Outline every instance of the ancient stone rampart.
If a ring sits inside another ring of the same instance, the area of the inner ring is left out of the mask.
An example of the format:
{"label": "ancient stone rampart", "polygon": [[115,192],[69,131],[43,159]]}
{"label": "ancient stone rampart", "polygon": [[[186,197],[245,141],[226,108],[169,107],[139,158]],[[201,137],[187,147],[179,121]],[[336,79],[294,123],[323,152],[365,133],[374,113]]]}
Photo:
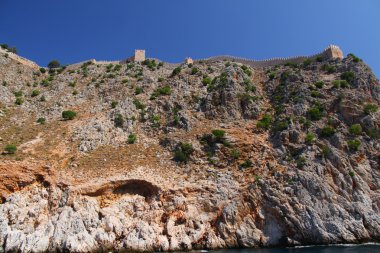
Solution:
{"label": "ancient stone rampart", "polygon": [[244,58],[237,57],[226,55],[216,56],[208,58],[202,59],[194,60],[194,62],[199,62],[206,61],[204,62],[226,61],[230,61],[237,62],[253,67],[268,67],[278,65],[285,64],[289,62],[296,63],[301,63],[307,59],[316,59],[317,57],[321,57],[324,59],[340,59],[344,58],[342,50],[339,47],[334,45],[330,45],[324,50],[320,53],[309,56],[300,56],[281,58],[273,58],[262,60],[255,60]]}
{"label": "ancient stone rampart", "polygon": [[20,56],[14,53],[10,52],[7,51],[0,47],[0,52],[8,55],[8,57],[24,65],[26,65],[32,68],[39,68],[38,64],[37,64],[34,62]]}

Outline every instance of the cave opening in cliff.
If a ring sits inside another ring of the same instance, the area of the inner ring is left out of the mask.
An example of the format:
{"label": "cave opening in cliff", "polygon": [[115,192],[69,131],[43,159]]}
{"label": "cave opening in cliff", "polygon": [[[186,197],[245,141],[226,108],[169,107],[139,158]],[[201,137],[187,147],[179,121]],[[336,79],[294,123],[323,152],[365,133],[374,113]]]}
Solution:
{"label": "cave opening in cliff", "polygon": [[128,181],[116,187],[113,191],[113,193],[118,194],[124,194],[139,195],[145,197],[146,199],[150,199],[158,195],[159,193],[159,188],[151,183],[147,181],[143,180],[128,180]]}

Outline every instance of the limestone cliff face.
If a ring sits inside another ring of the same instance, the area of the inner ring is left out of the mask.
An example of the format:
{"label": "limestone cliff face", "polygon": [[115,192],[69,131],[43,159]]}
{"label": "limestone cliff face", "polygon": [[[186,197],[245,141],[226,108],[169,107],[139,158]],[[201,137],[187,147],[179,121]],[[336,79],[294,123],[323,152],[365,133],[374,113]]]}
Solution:
{"label": "limestone cliff face", "polygon": [[[228,61],[198,62],[191,66],[181,64],[179,74],[171,65],[150,62],[110,65],[87,63],[44,73],[37,68],[0,55],[0,90],[3,95],[0,105],[0,140],[2,145],[13,144],[18,148],[14,154],[4,150],[0,164],[0,252],[20,251],[25,252],[61,251],[86,252],[110,249],[145,251],[164,251],[242,247],[344,243],[380,241],[380,163],[379,123],[380,84],[367,66],[352,54],[342,60],[307,61],[303,63],[255,69]],[[73,110],[78,114],[73,120],[62,120],[64,110]],[[45,118],[45,124],[36,123],[39,118]]]}

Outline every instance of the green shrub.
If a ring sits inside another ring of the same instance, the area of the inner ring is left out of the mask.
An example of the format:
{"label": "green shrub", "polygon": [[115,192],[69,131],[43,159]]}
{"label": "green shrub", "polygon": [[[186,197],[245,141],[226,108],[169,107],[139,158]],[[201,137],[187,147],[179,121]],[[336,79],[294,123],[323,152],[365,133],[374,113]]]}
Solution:
{"label": "green shrub", "polygon": [[135,100],[133,102],[137,109],[142,110],[144,110],[146,107],[142,102],[137,99],[133,99]]}
{"label": "green shrub", "polygon": [[307,163],[306,158],[302,156],[300,156],[296,161],[297,167],[299,168],[303,168]]}
{"label": "green shrub", "polygon": [[158,97],[158,96],[165,95],[170,95],[172,91],[170,86],[166,85],[167,86],[160,87],[155,90],[154,91],[152,94],[150,99],[154,99]]}
{"label": "green shrub", "polygon": [[359,147],[361,144],[360,140],[356,139],[351,139],[353,140],[348,140],[347,142],[348,146],[351,151],[357,151]]}
{"label": "green shrub", "polygon": [[160,82],[164,81],[164,78],[163,77],[159,77],[158,80],[158,82]]}
{"label": "green shrub", "polygon": [[23,93],[22,91],[18,91],[14,92],[15,97],[22,97]]}
{"label": "green shrub", "polygon": [[330,137],[335,133],[335,129],[334,128],[330,126],[325,126],[327,127],[322,128],[321,132],[321,136],[324,137]]}
{"label": "green shrub", "polygon": [[223,130],[218,129],[215,129],[213,130],[212,131],[213,136],[216,138],[217,142],[218,140],[222,140],[225,136],[225,131]]}
{"label": "green shrub", "polygon": [[341,79],[344,80],[345,80],[350,83],[355,79],[355,73],[351,71],[348,71],[341,74]]}
{"label": "green shrub", "polygon": [[355,63],[356,61],[356,63],[361,61],[361,59],[355,55],[351,53],[350,52],[347,56],[352,58]]}
{"label": "green shrub", "polygon": [[364,113],[368,115],[371,115],[369,114],[374,113],[378,111],[378,109],[377,105],[373,104],[369,103],[371,104],[366,104],[364,107]]}
{"label": "green shrub", "polygon": [[315,98],[317,98],[321,96],[321,93],[317,91],[313,90],[312,92],[311,90],[311,96]]}
{"label": "green shrub", "polygon": [[329,64],[324,64],[322,68],[322,69],[330,74],[336,72],[336,67],[333,66]]}
{"label": "green shrub", "polygon": [[256,127],[259,128],[268,130],[270,127],[271,122],[272,124],[272,118],[269,114],[265,114],[262,119],[257,122]]}
{"label": "green shrub", "polygon": [[72,94],[75,95],[79,94],[78,93],[78,91],[77,90],[73,90]]}
{"label": "green shrub", "polygon": [[143,88],[141,87],[136,87],[135,90],[135,95],[139,95],[139,94],[143,93]]}
{"label": "green shrub", "polygon": [[319,81],[315,83],[315,86],[320,89],[323,88],[323,87],[325,83],[323,81]]}
{"label": "green shrub", "polygon": [[253,164],[251,160],[247,159],[249,160],[247,160],[240,165],[242,168],[247,168],[252,167]]}
{"label": "green shrub", "polygon": [[176,67],[172,72],[171,77],[172,75],[172,77],[177,75],[181,72],[181,68],[180,67]]}
{"label": "green shrub", "polygon": [[191,143],[180,143],[176,149],[174,155],[174,160],[178,162],[181,162],[186,163],[190,160],[191,156],[191,155],[194,151],[193,147]]}
{"label": "green shrub", "polygon": [[371,128],[366,131],[367,135],[373,139],[380,139],[380,133],[379,129],[375,128]]}
{"label": "green shrub", "polygon": [[323,62],[323,57],[322,56],[318,56],[314,59],[318,62]]}
{"label": "green shrub", "polygon": [[42,74],[46,73],[46,69],[41,67],[40,69],[39,69]]}
{"label": "green shrub", "polygon": [[130,144],[134,144],[136,142],[137,138],[138,137],[134,134],[129,134],[128,139],[128,143]]}
{"label": "green shrub", "polygon": [[62,118],[66,120],[71,120],[75,118],[77,114],[76,113],[76,112],[69,110],[67,111],[63,111],[62,114]]}
{"label": "green shrub", "polygon": [[69,85],[71,87],[75,87],[76,86],[76,82],[69,82],[68,86]]}
{"label": "green shrub", "polygon": [[350,126],[349,131],[351,134],[356,135],[360,135],[362,132],[362,128],[360,124],[354,124]]}
{"label": "green shrub", "polygon": [[354,177],[355,176],[355,172],[354,171],[350,171],[349,174],[350,177]]}
{"label": "green shrub", "polygon": [[38,90],[33,90],[31,94],[31,97],[35,97],[39,95],[40,93],[40,91]]}
{"label": "green shrub", "polygon": [[331,154],[331,150],[327,145],[323,145],[325,146],[322,146],[322,153],[324,157],[329,156],[327,155]]}
{"label": "green shrub", "polygon": [[38,118],[36,122],[40,124],[45,124],[46,120],[45,118],[41,117],[39,118]]}
{"label": "green shrub", "polygon": [[194,75],[198,73],[199,71],[199,69],[195,67],[193,67],[191,71],[191,75]]}
{"label": "green shrub", "polygon": [[269,77],[270,80],[273,80],[275,78],[276,74],[276,72],[270,72],[268,77]]}
{"label": "green shrub", "polygon": [[52,69],[59,68],[61,65],[59,61],[57,60],[53,60],[49,62],[47,67],[50,69]]}
{"label": "green shrub", "polygon": [[275,125],[274,123],[273,131],[278,132],[276,131],[281,131],[285,130],[289,127],[289,123],[286,121],[276,121]]}
{"label": "green shrub", "polygon": [[202,82],[203,85],[207,85],[211,84],[212,80],[209,76],[204,76]]}
{"label": "green shrub", "polygon": [[122,115],[120,114],[116,114],[114,120],[115,126],[118,127],[122,128],[124,124],[124,119]]}
{"label": "green shrub", "polygon": [[117,101],[112,101],[111,104],[111,108],[114,108],[112,109],[117,108],[115,107],[119,104],[118,103]]}
{"label": "green shrub", "polygon": [[309,144],[313,143],[316,139],[316,137],[314,133],[307,133],[305,137],[305,143]]}
{"label": "green shrub", "polygon": [[18,105],[22,105],[24,101],[22,97],[17,97],[15,101],[15,104]]}
{"label": "green shrub", "polygon": [[233,160],[237,160],[239,158],[240,154],[240,152],[238,150],[234,149],[232,149],[231,154],[231,156]]}
{"label": "green shrub", "polygon": [[312,63],[311,59],[307,59],[303,61],[303,65],[304,67],[308,66]]}
{"label": "green shrub", "polygon": [[319,120],[323,117],[323,113],[320,107],[319,106],[315,106],[313,107],[308,110],[308,114],[311,120],[315,121]]}
{"label": "green shrub", "polygon": [[17,151],[17,147],[13,144],[7,144],[4,149],[8,154],[13,154]]}

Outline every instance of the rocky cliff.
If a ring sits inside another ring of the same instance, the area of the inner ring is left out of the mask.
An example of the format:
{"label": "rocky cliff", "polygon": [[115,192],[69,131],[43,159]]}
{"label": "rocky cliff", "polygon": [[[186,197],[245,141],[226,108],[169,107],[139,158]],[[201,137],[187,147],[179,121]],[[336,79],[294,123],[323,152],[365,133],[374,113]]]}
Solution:
{"label": "rocky cliff", "polygon": [[2,52],[0,56],[0,143],[4,148],[0,162],[0,252],[18,251],[25,252],[60,251],[86,252],[107,250],[166,251],[200,249],[365,242],[380,241],[380,113],[377,109],[380,102],[380,84],[367,65],[353,54],[344,59],[325,59],[307,60],[301,64],[288,63],[284,65],[253,69],[236,62],[220,61],[213,62],[201,61],[191,65],[174,66],[160,62],[148,60],[142,63],[112,64],[99,64],[92,62],[49,70],[14,60]]}

